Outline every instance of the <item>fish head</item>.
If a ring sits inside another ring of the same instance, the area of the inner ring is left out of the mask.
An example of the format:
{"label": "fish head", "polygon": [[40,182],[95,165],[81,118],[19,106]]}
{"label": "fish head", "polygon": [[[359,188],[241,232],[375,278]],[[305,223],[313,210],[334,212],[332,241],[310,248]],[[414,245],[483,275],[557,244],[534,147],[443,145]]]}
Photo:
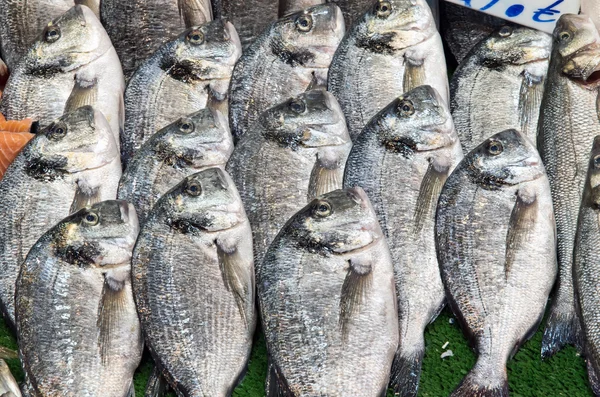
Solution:
{"label": "fish head", "polygon": [[272,53],[282,61],[292,66],[319,68],[328,68],[335,52],[345,33],[345,26],[342,12],[336,4],[329,3],[308,8],[284,17],[273,23],[268,30],[268,44]]}
{"label": "fish head", "polygon": [[166,163],[176,167],[185,167],[198,168],[213,165],[225,164],[233,150],[233,142],[226,117],[219,111],[206,108],[182,118],[164,128],[155,134],[148,143],[153,147],[154,153]]}
{"label": "fish head", "polygon": [[110,163],[119,157],[119,151],[112,130],[102,113],[90,106],[84,106],[65,114],[40,131],[33,139],[31,144],[29,158],[30,167],[41,170],[45,167],[53,168],[65,173],[74,173],[97,168]]}
{"label": "fish head", "polygon": [[586,182],[588,185],[584,192],[589,192],[589,194],[584,196],[582,200],[582,204],[600,210],[600,134],[594,138],[594,139],[589,162],[587,178]]}
{"label": "fish head", "polygon": [[565,14],[560,17],[555,28],[553,36],[555,41],[555,46],[556,50],[560,56],[560,66],[562,73],[572,79],[587,85],[594,85],[600,81],[600,36],[593,23],[589,17],[582,15]]}
{"label": "fish head", "polygon": [[388,151],[403,153],[434,150],[454,145],[458,139],[450,112],[447,105],[436,90],[430,86],[426,85],[416,88],[398,97],[382,110],[370,123],[370,128],[377,131],[379,141]]}
{"label": "fish head", "polygon": [[190,28],[167,46],[161,61],[161,68],[174,79],[186,82],[201,81],[216,79],[229,79],[235,64],[241,55],[242,51],[240,40],[235,27],[231,23],[220,19]]}
{"label": "fish head", "polygon": [[66,218],[57,225],[58,235],[53,242],[57,254],[68,262],[82,267],[87,266],[109,268],[113,265],[122,265],[130,262],[134,245],[139,231],[138,219],[134,206],[126,201],[118,200],[111,200],[98,203],[80,210]]}
{"label": "fish head", "polygon": [[246,219],[244,208],[234,183],[228,174],[220,168],[209,168],[187,177],[164,196],[157,205],[165,213],[167,222],[171,228],[179,230],[184,233],[207,232],[216,232],[232,228],[241,223]]}
{"label": "fish head", "polygon": [[494,190],[502,187],[515,185],[536,179],[546,174],[540,157],[534,145],[522,134],[516,130],[512,129],[500,132],[487,139],[468,154],[464,159],[469,174],[476,184],[483,188]]}
{"label": "fish head", "polygon": [[505,25],[495,31],[483,41],[478,54],[480,61],[485,65],[489,67],[498,67],[509,64],[518,65],[547,60],[550,56],[552,45],[552,39],[551,35],[537,30],[519,26],[515,26]]}
{"label": "fish head", "polygon": [[358,187],[336,190],[320,196],[312,201],[289,220],[288,227],[283,228],[291,233],[292,237],[301,248],[324,254],[342,254],[366,247],[380,240],[383,236],[377,218],[366,194],[362,188]]}
{"label": "fish head", "polygon": [[288,147],[294,150],[303,147],[313,147],[334,146],[347,144],[350,140],[344,116],[339,104],[332,94],[323,90],[311,90],[303,93],[271,108],[261,114],[260,119],[262,133],[265,139],[272,141],[283,147]]}
{"label": "fish head", "polygon": [[41,75],[45,76],[74,70],[93,61],[107,52],[112,46],[110,39],[96,15],[86,6],[76,5],[54,20],[48,23],[24,56],[22,63],[30,74]]}
{"label": "fish head", "polygon": [[365,14],[356,21],[353,28],[357,39],[357,45],[376,53],[392,54],[396,51],[418,44],[431,37],[437,32],[436,26],[429,5],[423,0],[380,0],[373,3],[372,7],[367,10]]}

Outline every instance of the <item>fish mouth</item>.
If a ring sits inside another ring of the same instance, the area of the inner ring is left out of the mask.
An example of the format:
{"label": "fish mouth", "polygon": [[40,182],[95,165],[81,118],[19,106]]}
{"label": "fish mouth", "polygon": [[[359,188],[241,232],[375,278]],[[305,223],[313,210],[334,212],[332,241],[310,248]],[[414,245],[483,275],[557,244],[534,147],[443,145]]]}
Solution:
{"label": "fish mouth", "polygon": [[[333,255],[340,256],[351,254],[356,254],[364,252],[369,250],[376,245],[381,241],[382,237],[383,236],[379,235],[375,237],[374,237],[371,242],[368,243],[359,247],[341,251],[332,249],[331,252]],[[347,224],[351,226],[351,223]],[[339,226],[343,226],[345,225],[341,225]]]}
{"label": "fish mouth", "polygon": [[594,87],[594,88],[600,85],[600,45],[596,44],[592,44],[592,45],[585,47],[567,58],[567,60],[562,69],[563,73],[583,86]]}

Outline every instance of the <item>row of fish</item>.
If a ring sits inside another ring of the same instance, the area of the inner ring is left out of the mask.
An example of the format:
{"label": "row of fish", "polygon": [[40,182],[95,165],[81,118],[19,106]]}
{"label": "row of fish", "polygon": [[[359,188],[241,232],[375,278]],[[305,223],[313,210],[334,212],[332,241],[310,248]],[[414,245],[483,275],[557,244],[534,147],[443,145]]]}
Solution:
{"label": "row of fish", "polygon": [[[600,133],[596,108],[599,34],[587,16],[562,16],[553,36],[509,24],[493,31],[466,53],[449,86],[442,42],[432,13],[425,0],[377,0],[351,22],[335,4],[317,5],[270,22],[255,37],[221,19],[198,25],[191,12],[211,9],[195,2],[177,2],[185,27],[139,64],[126,89],[120,63],[135,62],[131,42],[108,35],[96,15],[108,2],[96,7],[74,6],[48,25],[10,71],[0,107],[9,119],[34,118],[41,129],[10,166],[0,184],[1,238],[0,304],[8,322],[16,331],[27,379],[23,395],[132,395],[132,374],[140,361],[144,339],[159,371],[178,395],[229,395],[243,375],[259,315],[253,306],[258,302],[269,355],[267,395],[382,395],[389,385],[402,396],[416,396],[424,350],[423,331],[448,301],[480,357],[453,396],[507,395],[505,362],[538,326],[557,273],[559,281],[542,350],[548,356],[567,343],[583,342],[576,307],[581,308],[590,374],[597,372],[594,267],[596,154],[592,155],[588,183],[585,176],[592,139]],[[129,4],[117,17],[135,17],[135,3]],[[582,189],[584,193],[576,245],[575,238]],[[573,248],[577,296],[573,287]],[[125,55],[117,54],[120,45],[128,46]],[[261,7],[238,6],[250,13]]]}

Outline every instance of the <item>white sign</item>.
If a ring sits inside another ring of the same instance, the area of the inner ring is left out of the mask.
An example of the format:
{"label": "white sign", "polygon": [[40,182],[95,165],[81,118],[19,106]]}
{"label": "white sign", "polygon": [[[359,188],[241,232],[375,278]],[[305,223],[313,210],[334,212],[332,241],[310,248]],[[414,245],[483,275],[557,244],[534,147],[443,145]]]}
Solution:
{"label": "white sign", "polygon": [[478,11],[508,20],[515,23],[531,27],[545,32],[552,33],[557,20],[562,14],[569,13],[578,14],[580,7],[580,0],[446,0],[446,1],[471,8]]}

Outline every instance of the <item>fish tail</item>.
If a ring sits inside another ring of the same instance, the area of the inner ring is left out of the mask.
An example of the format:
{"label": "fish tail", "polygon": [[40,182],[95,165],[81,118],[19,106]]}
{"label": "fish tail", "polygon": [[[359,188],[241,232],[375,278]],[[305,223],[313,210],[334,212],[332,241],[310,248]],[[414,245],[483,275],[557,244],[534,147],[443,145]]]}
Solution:
{"label": "fish tail", "polygon": [[167,381],[165,380],[157,366],[155,366],[152,371],[149,377],[147,382],[144,397],[164,397],[169,389]]}
{"label": "fish tail", "polygon": [[477,362],[474,367],[461,382],[457,388],[449,397],[509,397],[508,383],[505,366],[502,371],[494,371],[494,368],[489,368],[487,365],[481,364],[481,357]]}
{"label": "fish tail", "polygon": [[598,373],[595,369],[593,364],[590,358],[589,357],[586,361],[588,376],[590,386],[595,396],[600,396],[600,381],[598,377]]}
{"label": "fish tail", "polygon": [[409,353],[402,351],[400,346],[395,355],[390,378],[390,386],[394,391],[394,395],[402,397],[416,397],[417,395],[423,359],[424,353],[424,349],[419,349],[418,351]]}
{"label": "fish tail", "polygon": [[543,336],[541,354],[544,359],[552,356],[568,344],[574,345],[580,352],[583,352],[583,333],[579,318],[576,314],[575,310],[565,313],[561,312],[557,306],[553,305],[547,321]]}

